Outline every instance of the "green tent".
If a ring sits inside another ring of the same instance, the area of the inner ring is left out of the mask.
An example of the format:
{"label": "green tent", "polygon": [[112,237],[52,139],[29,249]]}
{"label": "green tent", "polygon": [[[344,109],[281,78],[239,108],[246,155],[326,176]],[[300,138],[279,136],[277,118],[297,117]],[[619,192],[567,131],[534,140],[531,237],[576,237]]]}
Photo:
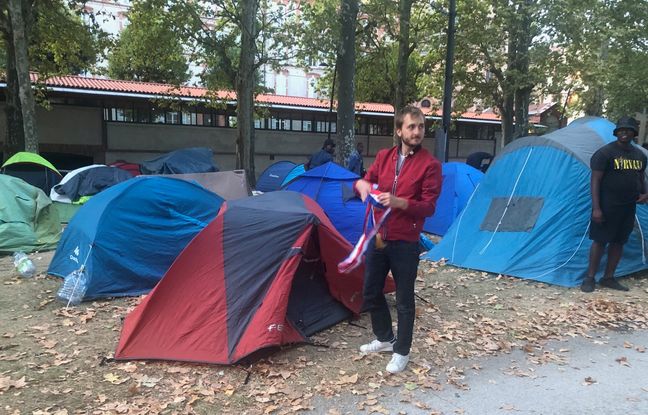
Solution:
{"label": "green tent", "polygon": [[40,165],[48,168],[60,175],[62,174],[48,161],[38,154],[29,152],[18,152],[8,159],[1,167],[4,168],[13,164],[20,163],[30,163]]}
{"label": "green tent", "polygon": [[37,250],[46,250],[55,248],[59,240],[61,232],[61,225],[57,210],[53,208],[52,202],[42,190],[28,184],[20,179],[5,175],[0,175],[0,253],[9,253],[19,251],[29,252]]}

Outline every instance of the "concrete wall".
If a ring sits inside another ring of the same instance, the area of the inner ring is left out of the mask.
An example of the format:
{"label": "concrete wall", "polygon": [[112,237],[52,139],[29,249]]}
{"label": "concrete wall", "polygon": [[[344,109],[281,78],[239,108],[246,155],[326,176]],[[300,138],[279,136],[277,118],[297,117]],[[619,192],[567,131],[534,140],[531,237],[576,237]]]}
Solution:
{"label": "concrete wall", "polygon": [[[102,146],[102,112],[100,108],[54,105],[48,110],[38,106],[36,111],[38,136],[40,144],[64,144],[70,146]],[[4,142],[6,127],[5,105],[0,103],[0,142]]]}
{"label": "concrete wall", "polygon": [[47,110],[39,107],[37,109],[38,131],[40,143],[47,144],[57,144],[62,143],[70,145],[102,145],[102,110],[99,108],[67,106],[53,106],[51,110]]}

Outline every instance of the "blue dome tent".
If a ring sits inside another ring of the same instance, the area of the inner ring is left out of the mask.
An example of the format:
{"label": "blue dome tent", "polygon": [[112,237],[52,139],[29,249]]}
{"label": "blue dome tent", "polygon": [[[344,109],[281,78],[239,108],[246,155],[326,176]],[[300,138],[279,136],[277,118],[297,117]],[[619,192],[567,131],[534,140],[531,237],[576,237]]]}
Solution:
{"label": "blue dome tent", "polygon": [[217,214],[223,202],[221,197],[194,183],[178,179],[140,176],[111,187],[91,198],[74,216],[65,230],[48,270],[48,274],[64,277],[84,264],[88,278],[88,285],[84,300],[107,297],[140,295],[146,293],[155,286],[181,251]]}
{"label": "blue dome tent", "polygon": [[[587,268],[591,242],[588,237],[591,211],[590,182],[591,173],[589,162],[593,153],[603,145],[615,140],[613,134],[614,124],[604,119],[591,117],[577,120],[566,127],[546,135],[521,138],[508,145],[492,164],[463,210],[437,246],[426,254],[426,259],[437,260],[444,258],[452,265],[535,280],[570,287],[579,285]],[[624,276],[647,268],[645,235],[648,230],[648,205],[637,205],[637,222],[624,251],[615,275]],[[602,277],[603,265],[597,277]]]}
{"label": "blue dome tent", "polygon": [[290,161],[279,161],[269,166],[262,172],[257,181],[256,186],[256,191],[266,192],[275,191],[280,189],[286,177],[296,166],[296,164]]}
{"label": "blue dome tent", "polygon": [[441,193],[437,202],[436,209],[434,215],[426,219],[423,228],[425,232],[443,236],[456,218],[463,209],[484,174],[480,171],[464,163],[456,162],[447,162],[442,165],[443,183]]}
{"label": "blue dome tent", "polygon": [[328,216],[335,227],[351,244],[355,244],[361,236],[366,206],[354,192],[352,184],[361,177],[331,161],[303,173],[288,184],[284,189],[295,191],[306,195],[316,201]]}

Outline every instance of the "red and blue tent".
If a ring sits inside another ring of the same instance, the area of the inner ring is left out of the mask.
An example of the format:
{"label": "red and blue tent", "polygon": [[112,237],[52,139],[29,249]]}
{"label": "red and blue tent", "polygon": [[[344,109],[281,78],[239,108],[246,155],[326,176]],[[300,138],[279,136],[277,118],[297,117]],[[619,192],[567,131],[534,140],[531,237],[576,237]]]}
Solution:
{"label": "red and blue tent", "polygon": [[258,196],[225,202],[219,214],[185,248],[156,287],[126,318],[115,356],[118,360],[143,359],[185,361],[224,364],[233,363],[262,348],[305,341],[312,334],[335,324],[361,310],[364,266],[348,274],[340,274],[336,265],[350,253],[351,246],[334,227],[322,210],[313,200],[302,194],[288,191],[277,191]]}

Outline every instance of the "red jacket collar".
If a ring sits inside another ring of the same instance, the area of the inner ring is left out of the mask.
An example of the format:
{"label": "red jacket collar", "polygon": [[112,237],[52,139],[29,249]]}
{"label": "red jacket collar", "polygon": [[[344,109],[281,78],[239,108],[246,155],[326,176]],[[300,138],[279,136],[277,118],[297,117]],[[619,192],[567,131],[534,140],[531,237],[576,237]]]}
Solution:
{"label": "red jacket collar", "polygon": [[[391,155],[392,160],[396,160],[400,153],[400,145],[396,145],[390,150],[392,154]],[[406,155],[406,157],[410,157],[414,155],[419,152],[422,147],[423,146],[419,145],[414,148],[414,149],[410,151],[410,153]]]}

